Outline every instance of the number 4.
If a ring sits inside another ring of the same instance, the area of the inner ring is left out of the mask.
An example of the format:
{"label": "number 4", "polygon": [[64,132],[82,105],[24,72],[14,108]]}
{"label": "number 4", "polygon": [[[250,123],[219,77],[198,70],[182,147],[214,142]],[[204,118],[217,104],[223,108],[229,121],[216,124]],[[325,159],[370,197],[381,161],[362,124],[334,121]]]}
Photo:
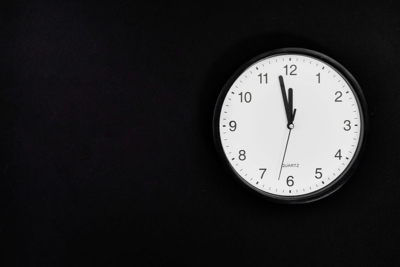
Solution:
{"label": "number 4", "polygon": [[335,155],[336,158],[339,158],[340,161],[342,157],[341,154],[341,150],[339,149],[337,153]]}

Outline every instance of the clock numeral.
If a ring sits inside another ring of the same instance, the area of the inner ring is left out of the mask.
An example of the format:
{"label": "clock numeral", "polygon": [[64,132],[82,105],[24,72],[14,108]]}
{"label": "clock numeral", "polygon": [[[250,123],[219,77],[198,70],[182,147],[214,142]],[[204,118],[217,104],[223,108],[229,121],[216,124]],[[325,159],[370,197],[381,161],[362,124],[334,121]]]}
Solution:
{"label": "clock numeral", "polygon": [[315,175],[316,173],[315,178],[318,179],[322,178],[322,175],[323,177],[321,170],[323,169],[321,168],[316,168]]}
{"label": "clock numeral", "polygon": [[264,83],[263,82],[262,76],[266,77],[265,78],[265,83],[269,82],[268,81],[267,77],[267,73],[266,72],[263,76],[261,72],[258,76],[260,77],[260,84]]}
{"label": "clock numeral", "polygon": [[246,158],[245,152],[246,154],[245,150],[240,150],[239,153],[239,160],[244,161]]}
{"label": "clock numeral", "polygon": [[345,120],[344,122],[345,126],[344,129],[345,131],[349,131],[351,128],[351,122],[349,120]]}
{"label": "clock numeral", "polygon": [[287,179],[287,184],[290,188],[291,187],[294,185],[294,179],[293,181],[294,177],[293,176],[289,176]]}
{"label": "clock numeral", "polygon": [[246,103],[250,103],[252,98],[252,97],[250,92],[246,92],[243,96],[243,92],[242,91],[239,95],[240,97],[240,101],[243,102],[243,99]]}
{"label": "clock numeral", "polygon": [[335,102],[341,102],[343,101],[339,99],[342,97],[342,92],[338,91],[334,94],[336,95],[340,95],[335,99]]}
{"label": "clock numeral", "polygon": [[233,131],[231,132],[235,131],[237,126],[235,121],[230,121],[229,124],[230,128],[231,126],[230,131]]}
{"label": "clock numeral", "polygon": [[[291,65],[289,68],[288,65],[286,65],[284,67],[286,69],[286,75],[288,75],[288,71],[290,71],[289,75],[297,75],[296,73],[294,73],[297,70],[297,66],[296,65]],[[288,70],[290,68],[290,70]],[[290,70],[292,70],[291,72]]]}
{"label": "clock numeral", "polygon": [[262,171],[261,178],[262,179],[267,169],[265,168],[259,168],[261,169],[258,169]]}
{"label": "clock numeral", "polygon": [[341,154],[341,149],[339,149],[337,153],[335,155],[336,158],[339,158],[340,161],[342,157]]}
{"label": "clock numeral", "polygon": [[318,83],[320,83],[320,73],[319,73],[315,76],[318,76]]}

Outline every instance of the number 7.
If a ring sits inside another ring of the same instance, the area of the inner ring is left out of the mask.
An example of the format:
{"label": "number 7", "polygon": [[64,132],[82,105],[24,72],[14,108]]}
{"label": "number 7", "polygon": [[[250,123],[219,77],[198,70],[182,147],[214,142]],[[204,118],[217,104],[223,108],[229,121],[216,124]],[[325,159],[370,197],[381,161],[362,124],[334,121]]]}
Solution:
{"label": "number 7", "polygon": [[261,179],[262,179],[267,169],[265,168],[262,168],[258,169],[264,171],[262,172]]}

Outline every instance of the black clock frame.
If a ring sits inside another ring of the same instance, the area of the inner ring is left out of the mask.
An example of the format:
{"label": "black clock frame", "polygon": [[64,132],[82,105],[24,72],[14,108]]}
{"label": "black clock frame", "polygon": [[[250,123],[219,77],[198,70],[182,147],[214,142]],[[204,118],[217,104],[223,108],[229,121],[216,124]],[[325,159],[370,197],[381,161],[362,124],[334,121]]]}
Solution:
{"label": "black clock frame", "polygon": [[[213,123],[213,129],[214,141],[216,148],[226,170],[247,189],[256,194],[274,202],[290,204],[299,204],[312,202],[323,198],[333,193],[346,183],[351,176],[353,175],[359,164],[362,156],[365,150],[367,136],[369,129],[369,121],[367,104],[363,93],[359,85],[353,76],[340,64],[331,58],[321,53],[311,50],[300,48],[284,48],[271,51],[261,54],[242,65],[230,78],[223,88],[219,96],[214,110]],[[220,136],[219,125],[220,115],[223,102],[230,88],[237,78],[250,66],[256,62],[265,58],[289,53],[308,56],[324,62],[334,68],[346,80],[357,99],[360,108],[361,120],[362,120],[359,144],[354,156],[348,166],[334,182],[321,189],[311,193],[299,196],[280,196],[265,192],[255,187],[242,178],[235,170],[230,163],[223,150]]]}

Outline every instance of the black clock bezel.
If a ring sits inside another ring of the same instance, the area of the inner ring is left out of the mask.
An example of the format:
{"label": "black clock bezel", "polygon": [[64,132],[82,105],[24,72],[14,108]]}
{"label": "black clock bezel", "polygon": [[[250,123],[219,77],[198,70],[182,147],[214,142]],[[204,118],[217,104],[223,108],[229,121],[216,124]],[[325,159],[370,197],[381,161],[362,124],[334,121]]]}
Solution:
{"label": "black clock bezel", "polygon": [[[230,78],[223,88],[219,96],[214,110],[213,123],[213,133],[215,146],[226,170],[242,185],[247,189],[254,193],[271,201],[280,203],[293,204],[309,203],[323,198],[333,193],[343,186],[354,173],[357,168],[364,153],[366,144],[366,140],[369,130],[369,121],[367,104],[363,93],[359,85],[353,76],[341,64],[329,57],[321,53],[312,50],[300,48],[283,48],[270,51],[257,56],[247,62],[238,69]],[[336,70],[348,83],[356,96],[360,109],[361,120],[360,137],[359,144],[353,158],[347,167],[335,181],[321,189],[305,195],[297,196],[280,196],[265,192],[255,187],[242,178],[234,169],[230,163],[224,152],[221,141],[219,127],[219,123],[222,105],[229,90],[238,77],[249,67],[256,62],[269,57],[284,54],[296,54],[308,56],[324,62]]]}

